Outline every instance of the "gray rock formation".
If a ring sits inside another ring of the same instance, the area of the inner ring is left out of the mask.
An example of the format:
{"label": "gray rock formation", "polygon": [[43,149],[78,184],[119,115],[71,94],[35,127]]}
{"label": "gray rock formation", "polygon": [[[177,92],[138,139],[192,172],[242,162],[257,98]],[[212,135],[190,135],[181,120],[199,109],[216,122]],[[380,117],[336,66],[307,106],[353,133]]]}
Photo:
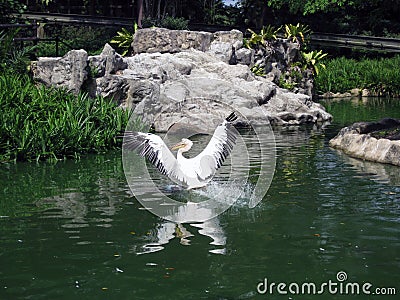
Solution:
{"label": "gray rock formation", "polygon": [[311,101],[311,98],[305,95],[295,94],[279,88],[272,82],[262,77],[254,76],[246,65],[229,65],[221,61],[215,56],[200,51],[192,50],[178,53],[151,54],[143,53],[125,59],[129,69],[124,70],[122,77],[126,79],[147,80],[154,84],[153,89],[149,89],[147,97],[138,104],[127,101],[123,104],[134,108],[136,113],[143,116],[145,120],[153,124],[156,130],[165,131],[180,119],[182,115],[191,115],[190,121],[201,127],[208,126],[215,127],[213,123],[201,118],[201,112],[211,111],[217,116],[216,120],[219,120],[234,108],[239,108],[252,124],[263,123],[266,114],[271,122],[278,125],[323,122],[331,119],[331,115],[325,112],[323,107]]}
{"label": "gray rock formation", "polygon": [[[278,87],[268,79],[254,75],[246,64],[228,64],[240,62],[253,63],[254,51],[245,49],[234,50],[242,45],[241,33],[236,31],[215,33],[178,32],[183,35],[179,38],[176,31],[156,30],[141,30],[135,36],[136,52],[143,52],[130,57],[123,58],[107,44],[101,54],[88,57],[84,50],[72,51],[62,58],[50,59],[40,58],[35,67],[35,78],[49,85],[63,86],[73,91],[86,90],[93,97],[97,96],[110,97],[123,107],[131,108],[146,121],[154,126],[157,131],[166,131],[173,124],[182,120],[182,116],[191,116],[187,119],[189,126],[208,127],[215,127],[214,121],[219,121],[234,109],[238,109],[247,120],[240,120],[244,123],[265,124],[266,118],[274,125],[295,125],[329,121],[331,117],[322,106],[311,101],[310,96],[293,93]],[[143,38],[152,36],[161,43],[150,40],[143,44],[139,43]],[[79,79],[71,82],[71,74],[66,71],[71,69],[73,74],[80,74]],[[79,59],[73,59],[79,52]],[[216,49],[225,49],[229,52],[220,51]],[[52,78],[60,78],[57,82]],[[80,62],[73,65],[73,61]]]}
{"label": "gray rock formation", "polygon": [[87,68],[88,54],[83,50],[71,50],[63,58],[39,58],[38,61],[33,63],[31,68],[35,79],[48,86],[62,87],[76,94],[80,91],[82,86],[88,75]]}
{"label": "gray rock formation", "polygon": [[208,52],[216,56],[221,60],[227,63],[231,61],[235,50],[240,49],[243,45],[243,33],[237,30],[227,31],[221,31],[214,33],[198,31],[178,30],[171,30],[163,28],[148,28],[138,30],[134,35],[132,45],[133,51],[135,54],[146,53],[175,53],[190,49],[195,49],[204,52]]}
{"label": "gray rock formation", "polygon": [[374,132],[383,130],[387,130],[396,127],[400,127],[400,120],[390,119],[384,119],[379,122],[364,122],[356,123],[351,126],[341,129],[337,136],[330,141],[330,146],[341,150],[348,155],[353,157],[381,163],[386,163],[400,166],[400,140],[396,140],[387,138],[378,138],[374,137]]}
{"label": "gray rock formation", "polygon": [[265,77],[277,84],[281,81],[285,81],[288,85],[292,85],[294,92],[313,96],[314,90],[314,84],[313,75],[310,70],[302,70],[297,64],[300,60],[301,56],[300,51],[300,44],[289,39],[278,38],[278,39],[272,41],[265,46],[267,47],[260,46],[256,52],[255,50],[254,65],[261,69],[265,72]]}

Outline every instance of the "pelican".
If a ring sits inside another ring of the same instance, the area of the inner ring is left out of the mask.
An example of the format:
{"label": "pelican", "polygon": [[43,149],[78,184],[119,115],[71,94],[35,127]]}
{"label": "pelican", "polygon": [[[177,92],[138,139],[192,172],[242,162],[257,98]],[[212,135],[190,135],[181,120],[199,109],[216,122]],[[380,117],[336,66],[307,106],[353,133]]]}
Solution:
{"label": "pelican", "polygon": [[211,180],[215,174],[216,170],[221,167],[224,161],[230,154],[235,144],[237,136],[237,132],[232,123],[237,119],[237,115],[233,112],[219,125],[216,128],[210,141],[203,151],[195,157],[191,158],[184,157],[183,154],[191,149],[193,142],[187,138],[183,138],[180,142],[170,148],[177,151],[176,159],[161,137],[154,134],[148,133],[130,131],[126,131],[124,135],[123,148],[129,150],[133,150],[143,157],[147,158],[158,170],[162,174],[167,176],[173,181],[189,189],[200,188],[206,186]]}

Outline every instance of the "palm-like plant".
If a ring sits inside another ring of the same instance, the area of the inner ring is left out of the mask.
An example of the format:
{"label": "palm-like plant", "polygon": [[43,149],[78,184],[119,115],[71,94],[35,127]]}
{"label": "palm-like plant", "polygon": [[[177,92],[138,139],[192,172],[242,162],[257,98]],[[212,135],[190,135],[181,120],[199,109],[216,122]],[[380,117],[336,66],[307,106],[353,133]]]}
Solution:
{"label": "palm-like plant", "polygon": [[304,68],[309,68],[312,70],[313,74],[318,75],[319,73],[319,69],[321,68],[326,69],[326,65],[321,62],[327,55],[327,53],[323,53],[322,50],[318,51],[315,50],[307,53],[303,52],[301,53],[304,60]]}
{"label": "palm-like plant", "polygon": [[133,33],[132,33],[125,28],[122,28],[121,31],[118,31],[116,37],[115,35],[109,43],[116,44],[119,48],[123,49],[122,56],[125,56],[129,51],[133,41],[133,36],[136,31],[137,31],[138,27],[138,26],[135,22],[134,26],[134,30]]}
{"label": "palm-like plant", "polygon": [[294,42],[298,42],[300,44],[304,44],[308,39],[312,32],[308,26],[309,25],[305,25],[298,23],[296,25],[290,24],[286,24],[284,28],[284,36],[289,39],[290,39]]}
{"label": "palm-like plant", "polygon": [[275,40],[277,39],[277,35],[278,33],[281,29],[281,27],[277,28],[271,25],[267,25],[269,26],[264,26],[261,30],[259,34],[250,29],[246,29],[251,33],[251,37],[249,39],[245,39],[244,44],[247,48],[251,48],[255,46],[260,46],[258,45],[266,46],[270,44],[270,41]]}

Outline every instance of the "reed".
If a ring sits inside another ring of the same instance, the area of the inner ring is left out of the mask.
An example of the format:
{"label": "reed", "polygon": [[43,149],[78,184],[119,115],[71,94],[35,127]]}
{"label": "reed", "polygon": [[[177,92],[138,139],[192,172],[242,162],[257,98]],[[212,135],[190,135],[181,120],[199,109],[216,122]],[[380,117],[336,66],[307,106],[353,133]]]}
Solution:
{"label": "reed", "polygon": [[343,57],[326,60],[326,69],[321,70],[315,81],[316,89],[319,93],[330,92],[338,92],[343,93],[355,88],[370,90],[374,94],[380,96],[400,96],[400,54],[391,58],[370,59],[366,58],[357,60],[353,59],[348,59]]}
{"label": "reed", "polygon": [[85,94],[73,95],[64,90],[35,85],[27,75],[1,74],[0,81],[0,161],[18,160],[63,159],[69,157],[79,157],[82,153],[103,152],[108,149],[120,147],[122,141],[118,137],[119,133],[124,130],[129,118],[129,111],[119,109],[113,101],[99,97],[92,99]]}

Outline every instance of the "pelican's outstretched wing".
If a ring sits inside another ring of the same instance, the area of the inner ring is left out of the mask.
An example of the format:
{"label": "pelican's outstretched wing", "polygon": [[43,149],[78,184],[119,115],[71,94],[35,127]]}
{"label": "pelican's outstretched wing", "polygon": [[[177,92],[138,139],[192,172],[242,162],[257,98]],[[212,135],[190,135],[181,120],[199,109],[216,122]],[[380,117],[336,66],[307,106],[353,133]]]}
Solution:
{"label": "pelican's outstretched wing", "polygon": [[192,159],[195,168],[197,169],[196,172],[200,178],[204,180],[211,177],[215,174],[216,170],[221,167],[224,161],[230,154],[236,142],[237,132],[235,128],[231,123],[237,119],[237,115],[233,112],[216,128],[212,137],[210,141],[206,147],[202,152]]}
{"label": "pelican's outstretched wing", "polygon": [[134,150],[140,155],[147,158],[162,174],[171,177],[181,180],[177,177],[182,177],[177,174],[177,160],[168,148],[164,142],[159,136],[149,133],[127,131],[124,133],[123,148],[129,150]]}

